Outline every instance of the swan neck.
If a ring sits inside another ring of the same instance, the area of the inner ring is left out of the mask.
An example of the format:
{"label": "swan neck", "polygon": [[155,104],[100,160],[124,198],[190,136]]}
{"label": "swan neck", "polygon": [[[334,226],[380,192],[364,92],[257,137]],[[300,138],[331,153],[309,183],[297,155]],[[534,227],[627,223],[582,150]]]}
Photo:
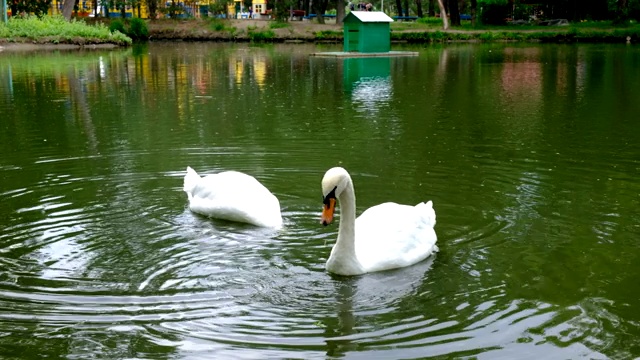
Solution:
{"label": "swan neck", "polygon": [[340,207],[340,218],[338,236],[336,246],[342,249],[341,252],[355,256],[355,230],[356,208],[356,200],[353,185],[350,179],[349,180],[347,186],[343,192],[339,195]]}

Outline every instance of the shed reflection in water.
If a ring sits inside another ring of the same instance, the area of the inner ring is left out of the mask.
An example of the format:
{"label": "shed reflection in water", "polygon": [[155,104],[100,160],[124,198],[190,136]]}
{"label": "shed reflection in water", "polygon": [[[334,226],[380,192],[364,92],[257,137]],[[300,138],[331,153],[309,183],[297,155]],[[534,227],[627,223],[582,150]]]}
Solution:
{"label": "shed reflection in water", "polygon": [[349,58],[343,59],[343,65],[342,69],[344,82],[345,92],[350,95],[355,109],[360,112],[366,112],[373,117],[384,106],[391,100],[393,88],[390,73],[391,59],[388,57],[368,57],[364,58]]}

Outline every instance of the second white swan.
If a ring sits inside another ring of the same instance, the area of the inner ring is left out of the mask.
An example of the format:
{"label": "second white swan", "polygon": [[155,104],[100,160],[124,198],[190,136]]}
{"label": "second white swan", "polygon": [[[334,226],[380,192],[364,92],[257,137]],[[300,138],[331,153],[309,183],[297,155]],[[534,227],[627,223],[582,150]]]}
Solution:
{"label": "second white swan", "polygon": [[409,266],[425,259],[438,250],[436,243],[437,237],[434,228],[436,221],[436,215],[431,201],[412,206],[389,202],[370,207],[356,219],[355,193],[352,180],[348,172],[340,166],[327,170],[322,180],[322,187],[324,203],[322,215],[323,226],[332,223],[337,199],[340,204],[340,220],[337,240],[326,263],[327,271],[341,275],[355,275]]}
{"label": "second white swan", "polygon": [[187,167],[183,189],[187,193],[190,210],[203,215],[226,220],[247,223],[263,227],[281,227],[283,223],[279,201],[268,189],[252,176],[236,171],[226,171],[201,177],[191,167]]}

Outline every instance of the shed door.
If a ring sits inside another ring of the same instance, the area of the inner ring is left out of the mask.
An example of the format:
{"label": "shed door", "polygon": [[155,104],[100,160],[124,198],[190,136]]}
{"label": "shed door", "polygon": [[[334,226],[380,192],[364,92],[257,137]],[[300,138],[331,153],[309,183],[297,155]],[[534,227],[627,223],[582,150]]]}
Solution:
{"label": "shed door", "polygon": [[348,32],[348,42],[349,42],[348,46],[348,50],[351,51],[358,51],[359,49],[359,38],[360,34],[358,29],[349,29]]}

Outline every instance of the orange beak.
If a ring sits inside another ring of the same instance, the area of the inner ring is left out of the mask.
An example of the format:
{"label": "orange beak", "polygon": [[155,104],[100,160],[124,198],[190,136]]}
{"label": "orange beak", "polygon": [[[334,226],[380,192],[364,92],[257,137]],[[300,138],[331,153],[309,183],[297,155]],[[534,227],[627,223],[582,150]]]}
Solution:
{"label": "orange beak", "polygon": [[328,204],[324,204],[321,219],[322,224],[325,226],[329,225],[333,220],[334,213],[335,211],[336,200],[335,198],[331,198],[329,199],[328,200]]}

